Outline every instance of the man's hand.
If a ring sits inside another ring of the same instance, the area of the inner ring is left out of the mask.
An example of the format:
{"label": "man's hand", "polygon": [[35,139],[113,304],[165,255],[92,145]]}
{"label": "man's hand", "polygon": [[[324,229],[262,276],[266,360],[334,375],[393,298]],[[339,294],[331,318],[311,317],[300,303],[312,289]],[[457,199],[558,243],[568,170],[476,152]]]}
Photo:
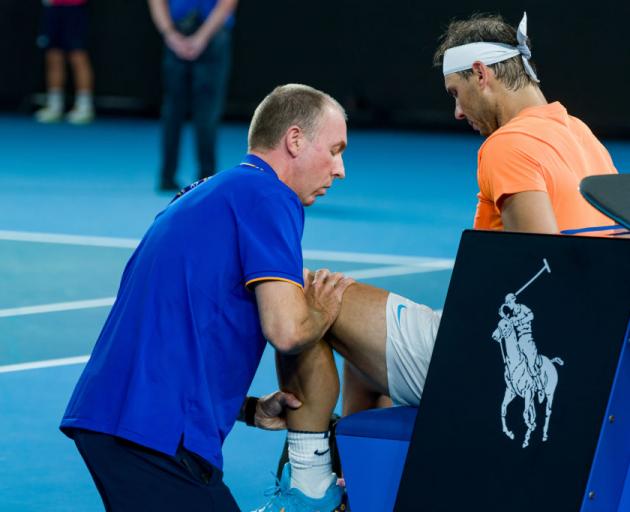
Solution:
{"label": "man's hand", "polygon": [[209,41],[208,37],[200,30],[199,30],[189,37],[185,38],[185,42],[187,46],[186,54],[184,58],[191,61],[197,59],[207,46]]}
{"label": "man's hand", "polygon": [[286,421],[286,409],[298,409],[302,404],[293,394],[280,391],[276,392],[259,398],[256,408],[255,419],[255,425],[259,428],[267,430],[282,430],[287,428]]}
{"label": "man's hand", "polygon": [[164,40],[166,44],[179,58],[188,60],[188,56],[190,52],[189,48],[189,44],[186,37],[181,34],[173,29],[164,34]]}
{"label": "man's hand", "polygon": [[346,277],[340,273],[332,273],[327,269],[320,269],[314,272],[314,273],[305,268],[303,271],[304,279],[304,293],[309,306],[324,315],[328,316],[328,325],[332,324],[340,312],[343,295],[348,286],[355,282],[354,279]]}

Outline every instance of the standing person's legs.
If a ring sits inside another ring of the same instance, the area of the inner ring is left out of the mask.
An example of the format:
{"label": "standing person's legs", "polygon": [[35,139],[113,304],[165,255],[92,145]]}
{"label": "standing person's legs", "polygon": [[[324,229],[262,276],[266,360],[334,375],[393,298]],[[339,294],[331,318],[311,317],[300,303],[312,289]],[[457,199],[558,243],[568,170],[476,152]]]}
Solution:
{"label": "standing person's legs", "polygon": [[75,102],[73,108],[68,114],[67,118],[69,122],[76,124],[82,124],[91,122],[94,118],[93,95],[93,75],[89,57],[86,51],[82,50],[74,50],[69,53],[69,58],[73,72],[75,87]]}
{"label": "standing person's legs", "polygon": [[217,33],[196,61],[192,64],[192,115],[195,128],[198,166],[198,178],[200,179],[214,174],[217,168],[216,155],[216,142],[218,127],[223,111],[228,82],[231,56],[231,30],[223,28]]}
{"label": "standing person's legs", "polygon": [[63,50],[56,48],[51,48],[46,51],[45,57],[46,71],[46,83],[47,91],[58,91],[62,93],[65,86],[66,75],[65,70],[65,58]]}
{"label": "standing person's legs", "polygon": [[179,188],[175,180],[175,175],[178,167],[181,132],[189,104],[190,76],[191,64],[177,57],[169,48],[165,47],[163,61],[163,81],[164,95],[161,114],[162,120],[162,145],[161,150],[162,158],[160,180],[160,189],[165,190],[175,190]]}
{"label": "standing person's legs", "polygon": [[45,107],[39,110],[34,114],[37,121],[45,123],[59,121],[63,115],[64,90],[66,78],[65,67],[65,57],[60,36],[60,12],[58,7],[46,6],[43,13],[41,33],[38,39],[38,44],[46,49],[45,54],[46,103]]}
{"label": "standing person's legs", "polygon": [[74,81],[77,93],[85,92],[88,93],[92,93],[93,89],[93,73],[88,53],[84,50],[74,50],[69,53],[69,59],[73,72]]}
{"label": "standing person's legs", "polygon": [[67,6],[64,22],[64,29],[65,47],[68,52],[69,59],[73,74],[75,90],[75,103],[67,118],[70,123],[81,124],[91,122],[94,116],[93,99],[93,73],[91,63],[87,52],[88,14],[86,5]]}
{"label": "standing person's legs", "polygon": [[233,497],[222,479],[222,472],[200,457],[180,446],[175,456],[170,456],[113,436],[77,429],[72,434],[78,449],[90,472],[108,512],[163,511],[184,510],[194,512],[234,512],[239,510]]}

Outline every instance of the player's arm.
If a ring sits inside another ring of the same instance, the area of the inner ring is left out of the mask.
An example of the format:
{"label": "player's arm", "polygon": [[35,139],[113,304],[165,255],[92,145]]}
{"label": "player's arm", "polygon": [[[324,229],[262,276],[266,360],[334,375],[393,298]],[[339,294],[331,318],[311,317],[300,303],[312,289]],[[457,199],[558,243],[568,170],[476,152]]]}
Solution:
{"label": "player's arm", "polygon": [[527,191],[513,194],[504,199],[500,208],[502,221],[505,231],[540,233],[559,233],[557,223],[549,197],[546,192],[538,191]]}
{"label": "player's arm", "polygon": [[327,270],[318,270],[315,274],[314,280],[307,276],[304,289],[290,282],[274,280],[262,281],[257,284],[255,290],[262,330],[266,339],[281,353],[297,353],[321,339],[339,314],[344,290],[354,281],[338,273],[331,273]]}

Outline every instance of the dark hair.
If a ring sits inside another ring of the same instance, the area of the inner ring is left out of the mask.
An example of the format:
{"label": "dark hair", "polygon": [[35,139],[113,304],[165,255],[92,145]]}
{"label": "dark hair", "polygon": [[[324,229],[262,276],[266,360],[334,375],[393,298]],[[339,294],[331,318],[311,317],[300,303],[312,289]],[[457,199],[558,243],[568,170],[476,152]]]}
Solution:
{"label": "dark hair", "polygon": [[[440,44],[434,55],[433,62],[435,66],[441,66],[443,61],[444,53],[449,49],[454,47],[477,42],[496,42],[514,46],[518,45],[515,28],[510,25],[499,15],[476,14],[467,20],[452,21],[440,39]],[[537,83],[526,73],[521,56],[518,55],[504,61],[490,65],[496,76],[508,89],[517,90],[528,85]],[[458,72],[462,77],[468,79],[472,74],[471,69]],[[531,44],[528,37],[526,44],[531,49]],[[534,63],[530,60],[533,69],[535,69]]]}
{"label": "dark hair", "polygon": [[307,138],[312,138],[315,134],[323,111],[328,106],[338,109],[346,117],[345,111],[339,103],[326,93],[302,84],[287,84],[275,88],[258,106],[255,111],[249,128],[248,141],[249,150],[259,149],[266,150],[275,148],[289,127],[295,125],[300,127]]}

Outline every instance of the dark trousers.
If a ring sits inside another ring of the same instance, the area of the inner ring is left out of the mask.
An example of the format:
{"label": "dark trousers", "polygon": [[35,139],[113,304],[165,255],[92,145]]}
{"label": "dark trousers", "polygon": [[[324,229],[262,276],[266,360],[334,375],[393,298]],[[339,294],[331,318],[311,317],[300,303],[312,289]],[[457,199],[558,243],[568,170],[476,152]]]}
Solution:
{"label": "dark trousers", "polygon": [[144,447],[117,437],[85,430],[74,429],[72,436],[90,472],[108,512],[168,511],[207,512],[238,512],[239,508],[229,490],[222,480],[222,472],[202,458],[180,446],[174,457]]}
{"label": "dark trousers", "polygon": [[161,180],[163,185],[173,185],[178,165],[181,131],[190,108],[195,129],[198,167],[198,179],[212,175],[216,170],[216,158],[215,151],[217,131],[224,104],[230,65],[231,34],[229,30],[224,28],[215,35],[201,55],[194,61],[181,60],[166,46],[164,50],[163,75],[164,98],[162,108],[162,157]]}

